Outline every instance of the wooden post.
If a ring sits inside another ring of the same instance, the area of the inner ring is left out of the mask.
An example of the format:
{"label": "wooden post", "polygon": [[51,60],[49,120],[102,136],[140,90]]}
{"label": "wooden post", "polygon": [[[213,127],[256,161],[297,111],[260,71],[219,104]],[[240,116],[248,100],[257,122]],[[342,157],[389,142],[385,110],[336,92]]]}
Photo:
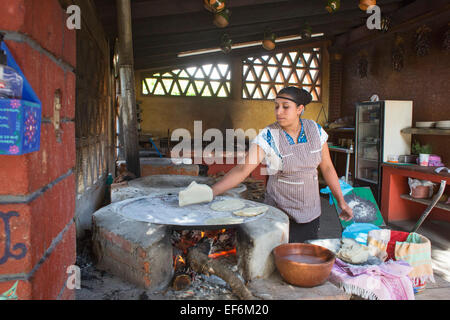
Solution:
{"label": "wooden post", "polygon": [[140,166],[138,140],[139,140],[137,125],[136,103],[133,48],[132,33],[131,10],[130,0],[116,0],[118,24],[119,52],[119,68],[121,92],[121,98],[120,111],[123,131],[121,133],[123,136],[125,156],[128,170],[136,175],[136,177],[140,177]]}

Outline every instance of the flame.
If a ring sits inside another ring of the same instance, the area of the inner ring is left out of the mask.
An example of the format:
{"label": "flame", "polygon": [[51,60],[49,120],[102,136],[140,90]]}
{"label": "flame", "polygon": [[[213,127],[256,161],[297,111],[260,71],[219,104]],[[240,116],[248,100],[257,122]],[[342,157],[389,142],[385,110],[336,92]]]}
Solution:
{"label": "flame", "polygon": [[177,255],[174,261],[174,268],[175,270],[179,262],[180,263],[181,263],[185,265],[186,263],[182,256],[181,255]]}
{"label": "flame", "polygon": [[205,234],[206,233],[202,231],[201,234],[201,238],[204,238]]}
{"label": "flame", "polygon": [[215,259],[221,256],[226,256],[236,254],[236,248],[233,248],[233,249],[226,251],[222,251],[218,252],[208,255],[209,258]]}

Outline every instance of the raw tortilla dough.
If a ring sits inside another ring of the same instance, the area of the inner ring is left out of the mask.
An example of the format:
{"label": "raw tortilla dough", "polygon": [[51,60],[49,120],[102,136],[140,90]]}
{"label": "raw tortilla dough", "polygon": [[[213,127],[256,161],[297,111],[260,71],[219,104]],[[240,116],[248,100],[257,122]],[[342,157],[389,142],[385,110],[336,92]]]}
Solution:
{"label": "raw tortilla dough", "polygon": [[194,180],[187,188],[179,192],[179,206],[181,207],[193,204],[201,203],[206,202],[211,202],[213,199],[213,194],[212,190],[208,185],[202,184],[197,184]]}
{"label": "raw tortilla dough", "polygon": [[241,200],[237,199],[226,199],[228,200],[218,201],[213,203],[210,207],[212,210],[219,211],[231,211],[240,209],[244,208],[246,204]]}
{"label": "raw tortilla dough", "polygon": [[360,244],[354,240],[349,238],[342,238],[342,246],[340,250],[337,255],[341,259],[345,261],[354,264],[359,264],[363,263],[367,261],[369,257],[369,248],[366,246]]}
{"label": "raw tortilla dough", "polygon": [[257,207],[251,207],[233,212],[234,215],[246,217],[250,217],[259,215],[265,212],[270,208],[266,206],[259,206]]}
{"label": "raw tortilla dough", "polygon": [[220,217],[216,218],[212,218],[205,221],[206,224],[211,225],[215,225],[220,224],[218,225],[237,224],[245,222],[243,218],[225,217]]}

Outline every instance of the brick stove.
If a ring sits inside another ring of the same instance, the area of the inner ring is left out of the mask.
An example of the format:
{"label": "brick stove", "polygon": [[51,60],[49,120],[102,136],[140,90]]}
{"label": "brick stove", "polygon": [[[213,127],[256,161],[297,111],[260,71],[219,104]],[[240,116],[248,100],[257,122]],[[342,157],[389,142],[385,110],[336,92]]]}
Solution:
{"label": "brick stove", "polygon": [[[125,201],[120,201],[98,210],[93,216],[93,247],[97,262],[97,268],[106,271],[145,289],[152,291],[163,290],[171,284],[175,272],[174,265],[174,257],[178,255],[173,243],[173,234],[174,230],[172,226],[142,222],[129,218],[118,212]],[[235,227],[236,259],[237,271],[245,281],[266,278],[272,274],[275,268],[272,252],[273,248],[288,241],[289,227],[288,217],[281,210],[271,207],[266,214],[258,219]],[[207,229],[203,232],[211,232]]]}

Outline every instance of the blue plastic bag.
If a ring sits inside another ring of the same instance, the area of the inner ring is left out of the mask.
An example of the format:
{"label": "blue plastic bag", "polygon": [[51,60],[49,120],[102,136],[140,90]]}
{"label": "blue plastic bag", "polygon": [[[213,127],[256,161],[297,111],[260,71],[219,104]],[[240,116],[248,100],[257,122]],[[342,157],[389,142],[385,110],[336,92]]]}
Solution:
{"label": "blue plastic bag", "polygon": [[370,223],[354,223],[345,228],[342,234],[342,238],[349,238],[353,239],[359,243],[365,245],[367,245],[367,239],[369,231],[375,230],[379,230],[380,228]]}
{"label": "blue plastic bag", "polygon": [[[346,181],[339,179],[341,189],[344,196],[353,190],[353,187],[345,182]],[[327,186],[326,188],[320,189],[320,193],[325,194],[329,194],[329,204],[332,205],[333,205],[332,194],[330,188]]]}

